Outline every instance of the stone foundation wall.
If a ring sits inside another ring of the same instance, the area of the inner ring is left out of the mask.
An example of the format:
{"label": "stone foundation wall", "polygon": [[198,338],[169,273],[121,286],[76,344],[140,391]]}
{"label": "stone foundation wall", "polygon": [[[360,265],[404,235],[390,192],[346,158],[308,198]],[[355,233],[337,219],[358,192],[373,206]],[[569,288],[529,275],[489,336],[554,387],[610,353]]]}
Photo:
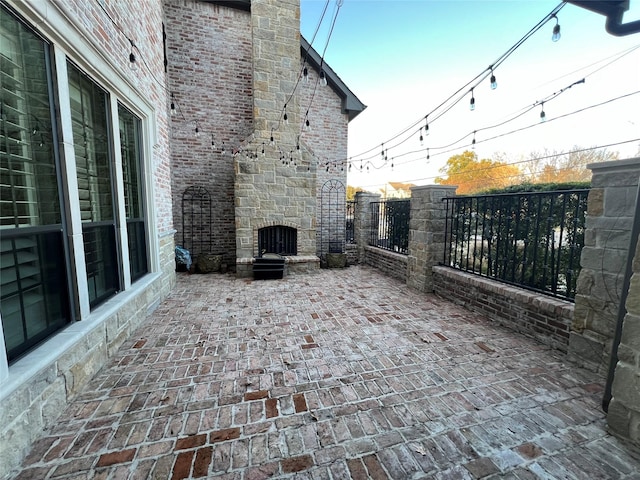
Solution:
{"label": "stone foundation wall", "polygon": [[[33,442],[37,440],[42,430],[53,425],[66,406],[103,366],[113,354],[145,320],[175,286],[173,234],[159,238],[162,273],[145,276],[130,290],[118,294],[104,305],[88,320],[74,323],[47,341],[36,351],[11,366],[11,376],[2,386],[0,397],[0,436],[3,440],[0,444],[0,479],[18,465]],[[30,369],[33,364],[43,365],[38,371],[30,373]]]}

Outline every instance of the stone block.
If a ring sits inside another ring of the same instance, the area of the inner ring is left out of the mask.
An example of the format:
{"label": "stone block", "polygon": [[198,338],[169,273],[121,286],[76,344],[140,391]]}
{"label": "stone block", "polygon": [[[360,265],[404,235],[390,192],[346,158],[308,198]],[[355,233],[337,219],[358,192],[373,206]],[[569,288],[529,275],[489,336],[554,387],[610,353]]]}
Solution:
{"label": "stone block", "polygon": [[612,396],[629,408],[640,410],[640,371],[635,365],[631,365],[626,363],[618,362],[615,372],[612,388]]}
{"label": "stone block", "polygon": [[219,272],[222,261],[222,255],[219,255],[211,253],[203,253],[198,256],[196,263],[198,273],[208,273]]}
{"label": "stone block", "polygon": [[636,203],[635,201],[637,194],[638,187],[634,185],[615,188],[608,188],[605,190],[604,205],[604,215],[611,217],[634,217]]}
{"label": "stone block", "polygon": [[621,343],[634,350],[640,354],[640,315],[628,313],[627,314],[624,319],[622,332]]}
{"label": "stone block", "polygon": [[347,255],[343,253],[326,253],[327,268],[345,268],[347,264]]}
{"label": "stone block", "polygon": [[640,315],[640,272],[636,272],[631,278],[626,303],[626,310],[630,313],[636,315]]}
{"label": "stone block", "polygon": [[604,339],[592,338],[586,336],[575,332],[570,332],[568,354],[577,358],[597,365],[601,364],[603,357],[605,344]]}
{"label": "stone block", "polygon": [[630,412],[628,408],[621,403],[616,398],[612,398],[608,408],[607,417],[607,424],[612,433],[619,436],[627,438],[629,437]]}
{"label": "stone block", "polygon": [[589,191],[589,196],[587,199],[587,214],[591,217],[598,217],[603,214],[604,210],[604,188],[592,188]]}

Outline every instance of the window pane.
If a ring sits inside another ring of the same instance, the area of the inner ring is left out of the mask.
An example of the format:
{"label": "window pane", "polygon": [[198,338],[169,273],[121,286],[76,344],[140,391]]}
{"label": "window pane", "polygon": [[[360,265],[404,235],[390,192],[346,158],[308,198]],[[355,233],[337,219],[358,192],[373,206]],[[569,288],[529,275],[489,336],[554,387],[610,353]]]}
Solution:
{"label": "window pane", "polygon": [[112,189],[109,148],[107,94],[72,64],[68,64],[71,107],[72,120],[81,216],[83,222],[100,222],[114,219],[112,195]]}
{"label": "window pane", "polygon": [[142,181],[142,163],[140,141],[140,120],[127,109],[119,105],[119,124],[124,187],[125,205],[131,276],[133,281],[148,272],[144,212]]}
{"label": "window pane", "polygon": [[118,267],[115,237],[115,230],[112,225],[100,226],[85,224],[83,228],[83,243],[84,243],[90,306],[96,306],[116,293],[119,289]]}
{"label": "window pane", "polygon": [[6,10],[0,6],[0,87],[0,102],[2,113],[0,122],[0,228],[25,227],[61,223],[61,213],[56,174],[48,73],[48,46]]}
{"label": "window pane", "polygon": [[62,231],[29,235],[21,234],[12,238],[5,234],[0,242],[0,285],[3,328],[8,357],[10,361],[69,322],[70,318]]}
{"label": "window pane", "polygon": [[108,94],[70,62],[68,65],[70,100],[79,195],[79,204],[83,226],[83,238],[90,303],[91,307],[96,306],[120,290],[120,277],[115,229],[116,229],[113,205],[113,187],[111,171],[111,161],[108,98]]}
{"label": "window pane", "polygon": [[0,5],[0,240],[0,310],[8,360],[11,361],[71,321],[71,314],[67,264],[65,254],[60,198],[58,188],[56,165],[56,148],[50,68],[49,45],[15,17],[4,6]]}

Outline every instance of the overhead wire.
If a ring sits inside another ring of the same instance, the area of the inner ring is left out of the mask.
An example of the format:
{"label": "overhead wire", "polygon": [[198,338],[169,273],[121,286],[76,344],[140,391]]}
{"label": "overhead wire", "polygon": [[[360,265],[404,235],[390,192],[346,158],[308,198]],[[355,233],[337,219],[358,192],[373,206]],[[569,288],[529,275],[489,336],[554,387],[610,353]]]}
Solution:
{"label": "overhead wire", "polygon": [[[381,143],[387,145],[425,121],[430,125],[440,118],[464,98],[469,91],[469,86],[473,84],[475,87],[488,77],[491,73],[516,51],[521,45],[551,19],[564,7],[566,2],[561,2],[503,54],[498,57],[490,66],[486,68],[463,86],[459,88],[436,107],[424,116],[394,136]],[[381,144],[377,144],[371,148],[358,154],[349,156],[355,161],[359,161],[359,157],[366,155],[379,148]],[[448,105],[443,111],[438,111],[446,105]],[[459,94],[464,91],[464,95]],[[402,142],[394,146],[399,146]],[[452,100],[459,96],[455,101]]]}

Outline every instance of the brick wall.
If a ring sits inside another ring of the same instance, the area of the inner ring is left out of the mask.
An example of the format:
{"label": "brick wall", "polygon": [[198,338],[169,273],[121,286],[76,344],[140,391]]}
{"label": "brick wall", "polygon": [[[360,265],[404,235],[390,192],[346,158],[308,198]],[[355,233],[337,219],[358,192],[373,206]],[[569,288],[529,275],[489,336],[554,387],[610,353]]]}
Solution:
{"label": "brick wall", "polygon": [[[173,93],[179,111],[172,116],[171,144],[173,159],[172,187],[173,191],[173,215],[176,232],[176,243],[181,245],[183,237],[182,196],[186,188],[193,185],[206,188],[212,199],[212,225],[211,252],[224,254],[223,261],[235,264],[234,170],[232,152],[253,130],[252,69],[252,44],[249,12],[191,0],[167,0],[164,4],[167,36],[168,88]],[[196,120],[200,131],[199,138],[195,134]],[[211,149],[212,136],[217,146]],[[225,153],[221,152],[224,141]]]}
{"label": "brick wall", "polygon": [[[342,183],[346,192],[347,180],[347,168],[341,163],[347,159],[348,121],[348,115],[342,112],[342,101],[330,86],[315,85],[320,74],[310,67],[307,83],[301,83],[299,88],[300,99],[299,103],[301,124],[301,138],[309,150],[317,159],[317,200],[318,224],[323,223],[322,212],[327,210],[327,206],[322,207],[322,188],[325,183],[333,179]],[[335,233],[335,228],[331,226],[331,232],[326,228],[317,228],[317,254],[321,255],[321,247],[325,252],[329,249],[327,244],[329,235]],[[308,108],[310,128],[303,128],[305,115]],[[346,206],[346,194],[339,208],[343,218]],[[344,221],[341,226],[344,231]]]}
{"label": "brick wall", "polygon": [[[63,52],[95,81],[106,87],[128,106],[136,108],[138,99],[146,104],[140,109],[151,110],[150,129],[144,132],[145,140],[151,139],[153,147],[145,161],[151,168],[146,172],[153,189],[152,208],[158,242],[151,251],[157,261],[158,272],[147,275],[82,321],[72,324],[14,363],[0,386],[0,475],[3,479],[12,468],[17,467],[33,441],[37,440],[44,429],[53,425],[68,403],[104,364],[108,358],[171,290],[175,286],[173,224],[171,209],[171,173],[168,110],[164,76],[162,32],[163,12],[161,1],[146,1],[143,8],[136,2],[99,2],[80,0],[39,0],[34,2],[10,2],[32,26],[56,46],[56,53]],[[129,59],[132,47],[126,37],[130,37],[138,48],[134,52],[138,60],[136,69],[131,71]]]}
{"label": "brick wall", "polygon": [[531,336],[542,343],[566,352],[568,347],[569,331],[573,315],[574,305],[569,302],[542,295],[447,267],[433,267],[433,282],[435,294],[473,311],[486,315],[489,319],[518,332]]}
{"label": "brick wall", "polygon": [[387,275],[402,281],[406,281],[407,275],[407,256],[379,248],[375,247],[367,246],[365,248],[365,257],[364,264],[374,267]]}

